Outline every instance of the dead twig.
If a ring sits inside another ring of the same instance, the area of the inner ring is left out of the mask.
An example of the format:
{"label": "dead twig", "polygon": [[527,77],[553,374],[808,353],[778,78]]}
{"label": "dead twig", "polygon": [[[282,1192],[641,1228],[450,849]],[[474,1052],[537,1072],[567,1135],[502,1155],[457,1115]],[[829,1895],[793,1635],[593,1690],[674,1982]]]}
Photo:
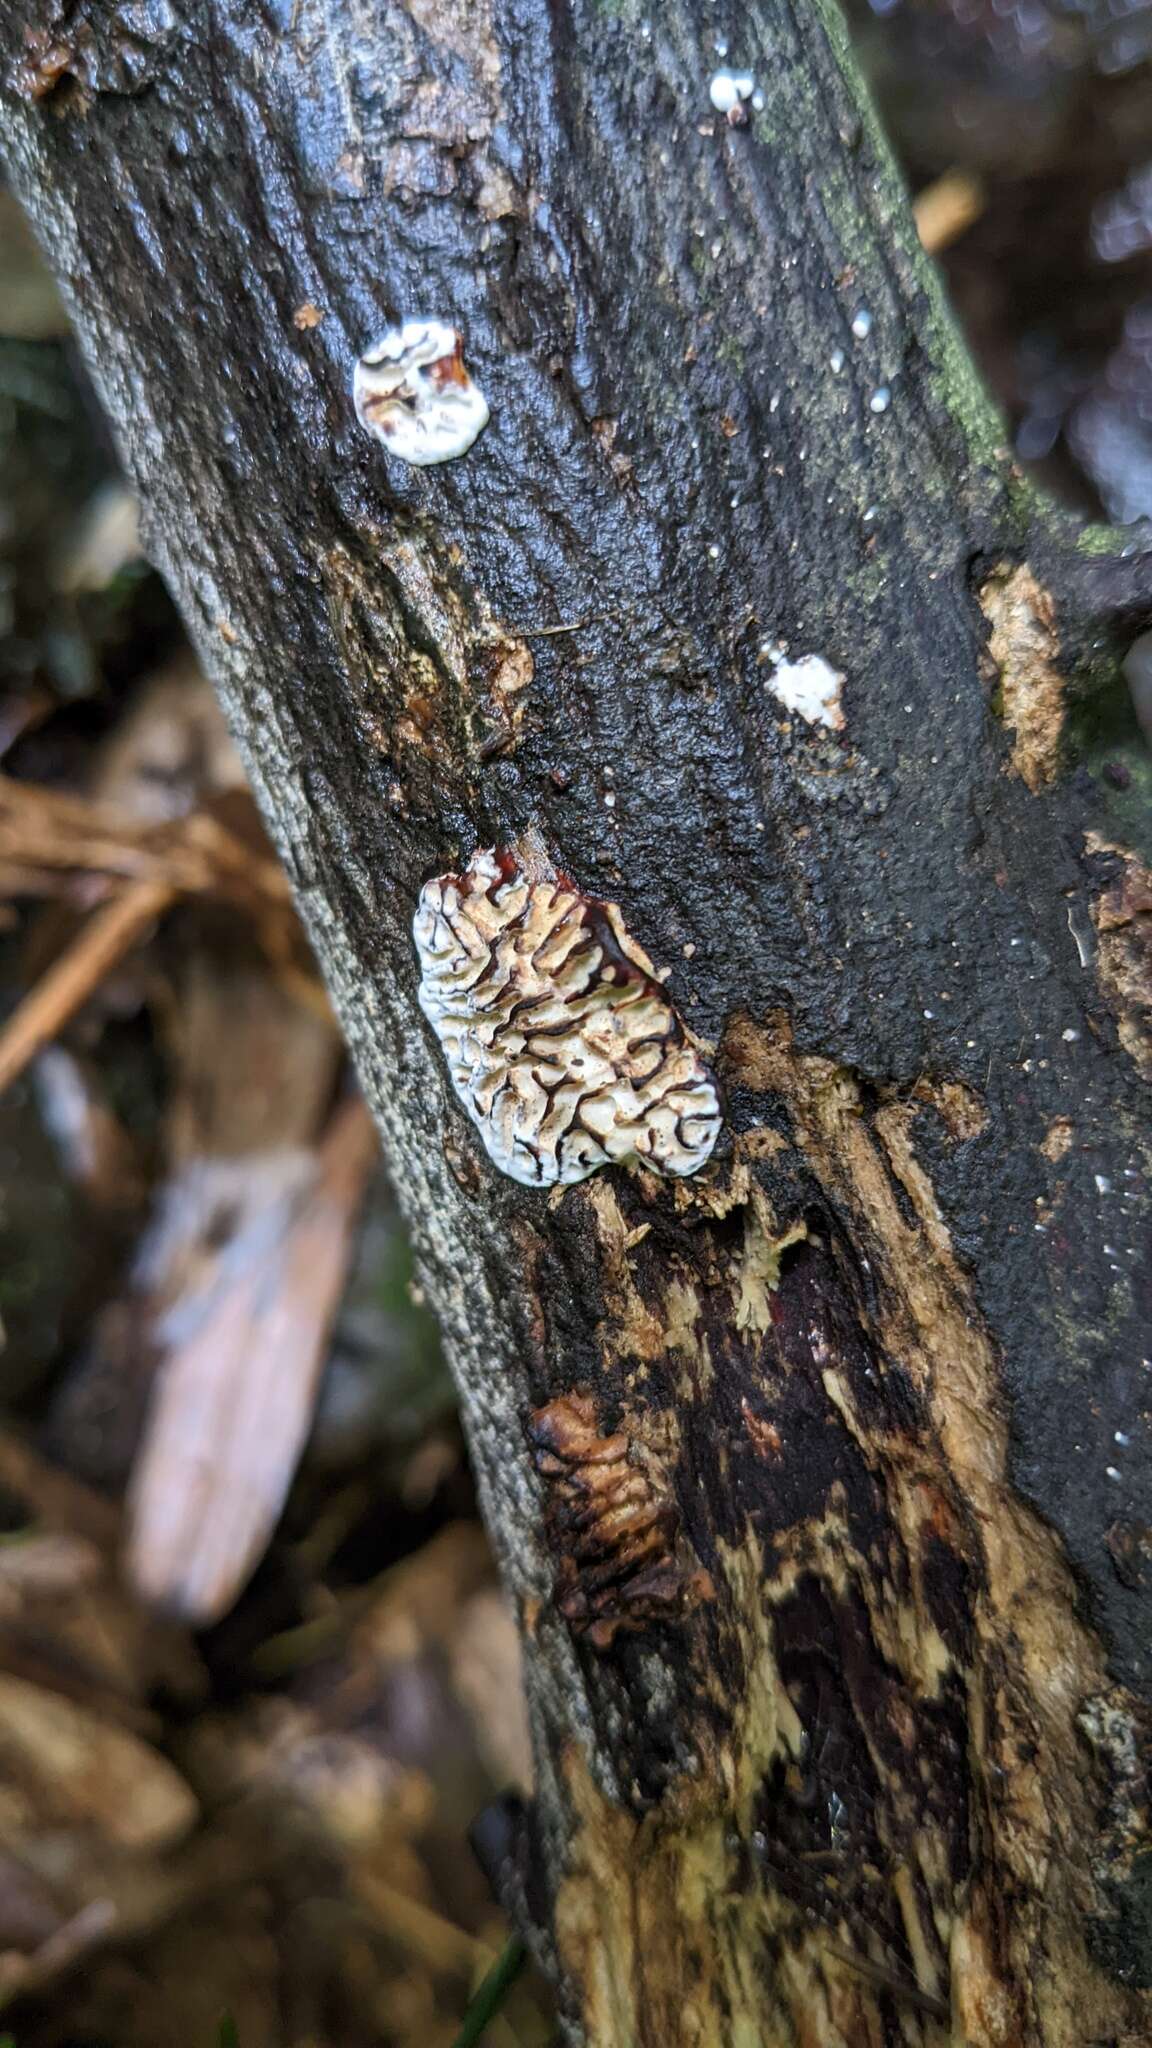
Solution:
{"label": "dead twig", "polygon": [[222,895],[247,908],[289,907],[289,884],[277,863],[206,809],[164,825],[135,823],[108,805],[0,776],[0,862],[25,873],[70,871],[128,881],[163,883],[175,894]]}
{"label": "dead twig", "polygon": [[176,893],[168,883],[139,880],[98,909],[17,1008],[0,1033],[0,1094],[12,1085],[36,1054],[56,1037],[101,982],[173,901]]}

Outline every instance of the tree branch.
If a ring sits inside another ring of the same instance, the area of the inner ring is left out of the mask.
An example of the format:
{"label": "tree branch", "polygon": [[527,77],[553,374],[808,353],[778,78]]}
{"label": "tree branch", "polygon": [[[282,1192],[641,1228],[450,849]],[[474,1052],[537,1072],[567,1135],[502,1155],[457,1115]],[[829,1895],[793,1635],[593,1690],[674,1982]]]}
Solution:
{"label": "tree branch", "polygon": [[[1139,987],[1099,908],[1124,855],[1084,856],[1091,795],[1061,774],[1066,679],[1086,651],[1090,612],[1147,620],[1152,562],[1079,556],[1019,482],[926,262],[833,10],[764,0],[740,9],[739,64],[754,70],[765,104],[731,128],[708,100],[715,48],[690,0],[644,10],[630,0],[308,0],[63,10],[48,32],[3,0],[5,150],[61,281],[143,505],[146,535],[222,693],[357,1056],[454,1364],[488,1519],[523,1620],[539,1770],[533,1857],[518,1879],[558,1973],[571,2034],[596,2042],[920,2040],[941,2008],[966,2042],[1069,2043],[1138,2025],[1137,1792],[1128,1764],[1149,1635],[1138,1538],[1117,1577],[1115,1535],[1150,1520],[1131,1443],[1146,1402],[1130,1246],[1144,1179]],[[423,879],[529,835],[589,894],[617,899],[726,1087],[726,1139],[708,1172],[674,1187],[620,1168],[549,1198],[497,1177],[461,1116],[416,1005],[411,917]],[[389,459],[354,419],[352,361],[388,321],[413,312],[460,327],[493,421],[465,459],[418,474]],[[655,1620],[597,1476],[623,1466],[691,1599]],[[780,650],[841,674],[842,731],[788,710]],[[575,1568],[603,1627],[585,1627],[571,1584],[573,1500],[588,1502]]]}

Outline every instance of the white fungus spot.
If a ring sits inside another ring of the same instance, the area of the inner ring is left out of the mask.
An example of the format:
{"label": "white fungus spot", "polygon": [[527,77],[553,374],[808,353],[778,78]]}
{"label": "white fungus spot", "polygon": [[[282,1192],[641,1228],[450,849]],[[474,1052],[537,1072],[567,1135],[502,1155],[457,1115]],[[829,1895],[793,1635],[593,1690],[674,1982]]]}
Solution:
{"label": "white fungus spot", "polygon": [[709,98],[713,107],[731,122],[738,122],[743,116],[743,105],[752,99],[755,89],[755,79],[751,73],[735,73],[725,70],[715,72],[709,83]]}
{"label": "white fungus spot", "polygon": [[887,410],[891,401],[891,392],[888,386],[880,386],[872,393],[869,400],[869,410],[875,414],[881,414]]}
{"label": "white fungus spot", "polygon": [[838,374],[843,370],[846,359],[844,349],[837,348],[832,351],[829,361],[833,374]]}
{"label": "white fungus spot", "polygon": [[856,313],[851,322],[851,332],[856,339],[863,340],[869,335],[872,325],[872,314],[865,308],[861,308]]}
{"label": "white fungus spot", "polygon": [[1112,1184],[1110,1178],[1105,1175],[1098,1173],[1094,1175],[1095,1185],[1099,1194],[1104,1195],[1110,1193],[1112,1189]]}
{"label": "white fungus spot", "polygon": [[844,729],[845,719],[841,704],[841,692],[846,676],[834,670],[822,655],[808,654],[794,661],[778,660],[766,686],[788,710],[798,712],[809,724],[821,724],[834,732]]}
{"label": "white fungus spot", "polygon": [[439,321],[410,320],[386,332],[357,362],[353,382],[353,396],[358,422],[392,453],[413,466],[431,466],[466,454],[490,418],[487,400],[464,367],[461,336],[455,329]]}
{"label": "white fungus spot", "polygon": [[721,1121],[717,1089],[688,1032],[658,981],[651,961],[626,931],[618,905],[585,896],[565,878],[531,881],[511,855],[478,849],[463,872],[433,878],[422,890],[412,930],[421,966],[419,1000],[444,1052],[454,1088],[497,1168],[517,1181],[534,1187],[576,1183],[608,1163],[636,1159],[666,1175],[684,1176],[702,1168],[716,1144]]}

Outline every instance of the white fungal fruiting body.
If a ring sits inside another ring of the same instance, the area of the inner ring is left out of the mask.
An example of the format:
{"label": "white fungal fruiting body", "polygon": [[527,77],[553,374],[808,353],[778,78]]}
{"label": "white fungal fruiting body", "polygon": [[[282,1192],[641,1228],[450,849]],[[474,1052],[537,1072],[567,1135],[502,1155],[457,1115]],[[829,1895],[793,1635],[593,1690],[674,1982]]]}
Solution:
{"label": "white fungal fruiting body", "polygon": [[841,701],[841,692],[845,679],[821,655],[805,655],[795,661],[777,660],[767,686],[780,703],[790,710],[797,712],[810,724],[821,724],[833,731],[843,730],[845,722]]}
{"label": "white fungal fruiting body", "polygon": [[422,971],[419,1000],[444,1052],[455,1089],[497,1168],[532,1187],[576,1183],[606,1164],[635,1158],[666,1175],[691,1175],[707,1162],[720,1130],[720,1109],[715,1085],[642,949],[628,936],[617,905],[584,896],[566,879],[531,881],[508,855],[478,850],[462,874],[436,877],[421,892],[413,930]]}
{"label": "white fungal fruiting body", "polygon": [[384,334],[357,362],[353,382],[354,406],[361,425],[383,442],[390,452],[413,466],[431,466],[461,456],[470,448],[490,418],[487,402],[464,366],[461,337],[455,329],[438,321],[410,320]]}
{"label": "white fungal fruiting body", "polygon": [[734,73],[724,70],[714,74],[709,83],[709,98],[714,108],[730,120],[741,111],[744,102],[752,99],[755,89],[755,79],[751,73]]}

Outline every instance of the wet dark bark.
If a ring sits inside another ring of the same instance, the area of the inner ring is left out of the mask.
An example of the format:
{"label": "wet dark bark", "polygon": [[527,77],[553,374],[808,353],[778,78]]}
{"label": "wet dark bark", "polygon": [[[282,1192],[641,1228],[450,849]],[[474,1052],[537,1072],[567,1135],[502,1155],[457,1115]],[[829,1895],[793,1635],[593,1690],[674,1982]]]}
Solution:
{"label": "wet dark bark", "polygon": [[[69,299],[145,511],[147,537],[224,697],[357,1056],[454,1361],[490,1526],[523,1618],[540,1783],[514,1883],[557,1972],[571,2036],[597,2043],[1077,2043],[1139,2036],[1152,1965],[1137,1728],[1149,1681],[1148,1369],[1140,1350],[1138,1233],[1145,1213],[1149,877],[1071,754],[1087,697],[1115,692],[1117,651],[1152,618],[1152,553],[1079,536],[1036,504],[1009,463],[948,321],[832,14],[772,0],[740,8],[730,57],[756,71],[766,104],[737,130],[709,108],[715,28],[692,0],[279,0],[112,7],[2,0],[5,153]],[[715,1166],[680,1189],[616,1169],[555,1199],[498,1180],[461,1117],[416,1007],[410,917],[422,878],[532,829],[585,890],[616,898],[718,1064],[728,1133]],[[394,465],[357,429],[348,394],[353,357],[388,319],[414,310],[459,324],[494,418],[467,460],[420,475]],[[771,644],[844,672],[842,732],[791,719],[767,687]],[[660,1604],[612,1515],[620,1474],[676,1596]]]}

